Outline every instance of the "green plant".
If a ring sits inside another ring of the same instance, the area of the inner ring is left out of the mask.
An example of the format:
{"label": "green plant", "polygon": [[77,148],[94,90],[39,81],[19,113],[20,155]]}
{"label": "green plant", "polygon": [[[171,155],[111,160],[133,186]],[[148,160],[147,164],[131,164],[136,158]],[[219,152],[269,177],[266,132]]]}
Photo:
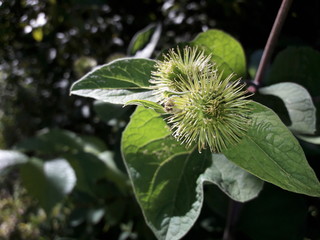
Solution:
{"label": "green plant", "polygon": [[320,184],[314,172],[308,163],[300,144],[291,132],[292,130],[298,137],[303,134],[314,134],[316,127],[315,108],[309,94],[302,86],[288,82],[276,84],[259,89],[261,94],[270,94],[280,97],[287,108],[292,124],[287,128],[273,110],[253,100],[249,101],[242,91],[243,86],[233,76],[244,77],[246,72],[246,64],[244,52],[239,42],[229,35],[219,30],[209,30],[200,34],[192,41],[169,51],[169,55],[160,56],[157,61],[143,58],[123,58],[97,68],[83,77],[71,87],[71,94],[87,97],[115,104],[139,105],[122,135],[121,150],[138,201],[144,214],[146,221],[158,239],[179,239],[188,232],[198,217],[203,203],[203,183],[212,183],[216,185],[232,199],[241,202],[249,201],[258,195],[265,180],[286,190],[311,196],[320,196]]}
{"label": "green plant", "polygon": [[[46,212],[35,210],[19,221],[31,221],[15,228],[10,219],[20,219],[13,210],[7,208],[2,216],[4,221],[0,226],[9,229],[4,236],[15,239],[14,231],[21,232],[25,239],[41,235],[45,239],[64,237],[75,239],[154,239],[141,220],[142,215],[133,198],[134,194],[138,200],[148,223],[158,238],[176,239],[187,233],[186,239],[200,238],[229,239],[229,234],[238,239],[289,239],[316,238],[320,235],[311,223],[318,220],[317,199],[285,191],[263,181],[269,181],[285,189],[314,196],[319,194],[319,184],[307,162],[299,144],[288,130],[299,138],[311,165],[316,166],[313,153],[319,151],[314,145],[307,145],[305,141],[319,144],[319,138],[314,136],[316,125],[315,108],[310,94],[300,84],[307,88],[313,96],[318,96],[319,89],[316,81],[319,77],[318,65],[320,53],[308,47],[289,47],[277,55],[267,76],[261,71],[264,81],[255,76],[256,64],[247,64],[242,46],[231,36],[221,31],[211,30],[201,34],[193,41],[179,44],[159,55],[156,61],[147,59],[159,53],[154,51],[162,29],[161,24],[152,24],[136,34],[129,46],[127,53],[130,57],[112,62],[89,74],[73,86],[73,93],[91,97],[108,102],[95,101],[91,110],[91,99],[68,97],[62,83],[73,81],[73,72],[80,76],[109,56],[110,43],[104,41],[106,35],[125,42],[127,38],[118,34],[119,29],[114,28],[115,34],[106,33],[100,13],[109,11],[107,4],[87,1],[72,9],[69,1],[64,2],[63,9],[54,0],[44,4],[34,5],[38,12],[45,12],[49,19],[46,26],[23,35],[23,39],[40,41],[25,53],[19,36],[22,31],[10,27],[10,34],[2,34],[10,50],[4,56],[20,63],[27,72],[17,78],[15,71],[4,69],[3,93],[7,94],[7,75],[12,79],[23,79],[32,72],[37,73],[30,79],[47,79],[46,85],[38,81],[21,85],[23,95],[13,94],[27,108],[19,106],[22,113],[31,114],[35,124],[30,125],[23,115],[15,114],[7,98],[2,101],[5,110],[1,120],[4,124],[1,130],[5,131],[3,146],[9,146],[40,128],[58,126],[74,132],[57,129],[42,130],[34,137],[16,144],[13,151],[0,151],[0,175],[15,167],[20,175],[24,186]],[[166,46],[174,39],[189,38],[201,26],[218,26],[231,32],[248,46],[246,39],[252,39],[246,54],[260,45],[257,30],[253,39],[249,21],[243,25],[241,16],[259,11],[246,1],[233,1],[194,2],[180,10],[178,1],[164,1],[162,6],[171,4],[164,14],[183,16],[188,24],[176,23],[172,29],[173,18],[163,22],[163,27],[168,33],[166,38],[161,38],[159,46]],[[22,14],[20,0],[2,4],[10,6],[1,10],[7,16],[14,16],[10,22],[22,21],[22,26],[27,25],[32,15],[28,12],[28,17],[11,14],[14,10]],[[124,174],[120,152],[120,135],[134,106],[121,107],[127,105],[142,105],[132,116],[122,139],[122,152],[131,180]],[[221,9],[214,7],[217,2],[224,6],[228,21],[217,18],[218,24],[203,15],[205,8],[214,18]],[[124,23],[127,17],[123,17],[121,25],[127,35],[138,21]],[[39,92],[44,93],[36,108],[27,97],[31,92],[35,101]],[[94,116],[89,119],[88,114],[80,114],[81,106],[89,108]],[[49,63],[37,57],[39,52],[48,54]],[[103,38],[104,48],[95,49],[99,39]],[[94,31],[99,22],[99,29],[96,34],[86,31],[88,25]],[[18,197],[17,208],[24,206],[25,200]],[[86,38],[89,42],[75,41],[74,33],[78,39]],[[88,133],[96,137],[79,135],[73,132]],[[125,1],[121,5],[119,12],[124,13]],[[255,11],[241,8],[246,5],[251,6]],[[236,31],[226,27],[234,19],[232,26]],[[281,123],[277,115],[286,123],[288,129]],[[250,76],[254,81],[247,80],[247,68]],[[132,192],[129,180],[133,183],[135,193]],[[258,0],[253,6],[264,5]],[[56,43],[56,34],[62,42]],[[257,21],[256,27],[265,26]],[[123,51],[123,47],[117,45],[118,50]],[[66,81],[60,82],[62,74]],[[27,130],[20,133],[21,126]],[[30,10],[31,2],[25,5]],[[57,28],[52,19],[57,19]],[[50,98],[50,103],[42,100]],[[9,197],[0,203],[6,203]]]}

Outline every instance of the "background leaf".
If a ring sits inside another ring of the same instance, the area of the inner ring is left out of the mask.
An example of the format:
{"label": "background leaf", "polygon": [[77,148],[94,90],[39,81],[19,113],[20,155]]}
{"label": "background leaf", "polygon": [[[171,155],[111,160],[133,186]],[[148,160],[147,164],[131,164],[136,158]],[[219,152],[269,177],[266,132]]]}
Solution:
{"label": "background leaf", "polygon": [[42,133],[35,137],[26,140],[17,145],[18,149],[29,152],[32,151],[36,152],[42,156],[48,157],[54,157],[61,156],[69,162],[74,170],[77,178],[77,188],[87,193],[91,194],[98,180],[107,179],[113,182],[122,190],[127,188],[127,177],[119,169],[114,161],[113,153],[107,150],[107,146],[100,139],[90,136],[80,136],[74,133],[67,131],[58,129],[54,129],[47,132]]}
{"label": "background leaf", "polygon": [[4,169],[11,166],[24,163],[28,161],[28,157],[25,155],[19,152],[10,150],[0,150],[0,172]]}
{"label": "background leaf", "polygon": [[115,104],[99,101],[95,101],[93,106],[95,112],[100,119],[107,123],[112,119],[118,119],[124,118],[130,109],[128,108],[124,108],[122,104]]}
{"label": "background leaf", "polygon": [[259,197],[248,203],[243,206],[238,222],[239,222],[238,229],[240,229],[251,239],[268,240],[272,239],[291,240],[299,240],[305,238],[305,227],[308,208],[305,200],[303,196],[284,191],[270,184],[265,184],[265,186]]}
{"label": "background leaf", "polygon": [[84,143],[82,139],[74,133],[69,131],[66,131],[58,129],[52,129],[52,130],[40,132],[37,136],[24,140],[16,145],[16,148],[21,151],[25,151],[29,152],[32,151],[36,151],[42,154],[51,155],[55,153],[62,153],[72,151],[82,151],[84,148]]}
{"label": "background leaf", "polygon": [[95,69],[73,84],[71,88],[71,94],[87,97],[89,97],[106,102],[117,104],[124,104],[128,101],[137,99],[144,100],[156,101],[156,97],[154,96],[154,92],[148,89],[151,74],[155,61],[141,58],[125,58],[123,59],[119,59]]}
{"label": "background leaf", "polygon": [[267,80],[269,84],[273,84],[281,82],[293,82],[299,84],[303,86],[310,91],[311,95],[315,96],[319,95],[320,91],[319,79],[320,79],[319,65],[320,59],[320,53],[309,47],[288,47],[277,55],[271,67]]}
{"label": "background leaf", "polygon": [[25,164],[20,167],[21,175],[24,184],[29,193],[35,197],[39,202],[42,207],[48,212],[59,202],[63,199],[63,197],[71,192],[76,183],[76,177],[74,171],[66,160],[62,159],[58,159],[47,161],[43,163],[41,160],[33,158],[29,162]]}
{"label": "background leaf", "polygon": [[259,89],[259,93],[267,95],[273,95],[278,97],[282,99],[288,111],[288,113],[292,123],[289,128],[293,131],[302,134],[313,134],[316,130],[316,110],[313,103],[310,95],[306,89],[299,85],[294,83],[287,82],[283,83],[280,83]]}
{"label": "background leaf", "polygon": [[237,74],[237,77],[246,77],[246,61],[244,51],[240,43],[234,38],[228,34],[222,31],[218,30],[209,30],[199,34],[191,43],[198,45],[203,46],[210,50],[210,53],[220,58],[231,68],[233,72]]}
{"label": "background leaf", "polygon": [[273,111],[262,105],[253,102],[252,122],[252,126],[248,131],[246,136],[236,145],[227,149],[224,153],[228,159],[234,162],[238,165],[261,179],[272,183],[282,188],[287,190],[312,196],[320,196],[320,184],[314,172],[308,163],[301,147],[296,139]]}
{"label": "background leaf", "polygon": [[132,116],[129,124],[123,134],[122,143],[122,150],[129,175],[134,187],[135,194],[144,214],[146,221],[159,239],[179,239],[187,233],[198,217],[203,203],[203,183],[208,182],[217,184],[221,189],[234,199],[240,201],[247,201],[257,196],[262,187],[262,181],[241,169],[228,160],[222,155],[212,155],[208,150],[201,154],[191,149],[187,149],[179,143],[171,136],[171,132],[162,117],[153,110],[138,107],[136,111]]}
{"label": "background leaf", "polygon": [[298,139],[301,139],[307,142],[314,144],[320,145],[320,136],[310,136],[298,135],[296,136],[300,138]]}
{"label": "background leaf", "polygon": [[149,24],[149,25],[137,33],[135,35],[132,39],[129,45],[128,51],[128,55],[137,57],[142,58],[150,58],[160,38],[161,32],[161,24]]}
{"label": "background leaf", "polygon": [[[281,82],[293,82],[301,85],[306,88],[309,92],[311,96],[317,99],[320,95],[320,86],[319,82],[320,76],[319,66],[320,58],[320,52],[315,50],[310,47],[288,47],[277,55],[272,65],[269,73],[267,76],[267,80],[268,84],[273,84]],[[318,120],[320,117],[320,101],[314,101],[315,106],[317,110],[316,114]],[[320,129],[320,120],[316,123],[317,125],[317,129]]]}

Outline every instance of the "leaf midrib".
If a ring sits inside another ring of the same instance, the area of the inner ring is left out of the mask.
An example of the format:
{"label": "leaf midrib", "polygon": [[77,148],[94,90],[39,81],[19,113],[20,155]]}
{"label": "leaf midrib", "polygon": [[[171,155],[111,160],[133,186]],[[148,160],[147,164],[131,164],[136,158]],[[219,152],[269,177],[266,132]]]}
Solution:
{"label": "leaf midrib", "polygon": [[[270,160],[278,167],[287,175],[287,178],[291,178],[291,180],[293,179],[304,187],[312,192],[312,189],[307,185],[302,182],[298,179],[297,181],[296,178],[293,178],[292,175],[280,166],[267,152],[265,152],[263,148],[249,136],[247,136],[250,141],[254,144],[266,155],[267,155]],[[281,186],[282,185],[282,181],[278,181],[277,179],[277,185],[279,182]],[[287,188],[289,185],[291,189],[292,187],[292,185],[288,184],[286,184]],[[295,191],[296,187],[294,187],[293,191]],[[264,179],[264,180],[269,181],[269,180]],[[261,178],[260,176],[257,177]],[[253,173],[252,173],[252,174],[256,175]]]}

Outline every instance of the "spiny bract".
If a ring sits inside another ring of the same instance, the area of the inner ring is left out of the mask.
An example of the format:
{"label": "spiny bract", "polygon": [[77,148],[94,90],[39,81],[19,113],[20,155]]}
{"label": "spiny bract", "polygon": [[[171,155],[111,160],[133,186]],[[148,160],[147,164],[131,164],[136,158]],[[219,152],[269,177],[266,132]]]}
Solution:
{"label": "spiny bract", "polygon": [[174,137],[181,142],[189,146],[197,143],[199,152],[208,146],[212,152],[218,153],[232,145],[236,144],[247,131],[250,121],[249,115],[250,109],[245,90],[243,90],[244,85],[238,80],[232,82],[233,74],[223,79],[223,74],[218,72],[211,60],[211,56],[205,55],[205,53],[197,48],[185,47],[182,52],[171,50],[164,57],[164,61],[157,61],[156,70],[152,74],[152,78],[151,82],[157,90],[165,109],[169,115],[166,119],[171,128]]}

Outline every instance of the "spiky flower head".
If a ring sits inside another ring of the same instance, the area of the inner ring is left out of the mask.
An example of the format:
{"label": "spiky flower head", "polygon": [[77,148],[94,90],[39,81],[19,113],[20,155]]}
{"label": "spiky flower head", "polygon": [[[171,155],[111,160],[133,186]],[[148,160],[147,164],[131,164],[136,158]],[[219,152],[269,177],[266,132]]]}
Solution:
{"label": "spiky flower head", "polygon": [[219,153],[230,146],[239,142],[248,129],[250,120],[248,116],[250,111],[249,100],[247,100],[246,91],[243,90],[244,86],[239,80],[232,81],[233,73],[224,79],[223,73],[219,73],[211,61],[211,55],[207,56],[204,52],[196,48],[185,47],[182,55],[181,51],[170,50],[165,56],[163,61],[158,61],[156,65],[156,71],[152,73],[153,77],[152,82],[160,95],[161,101],[169,115],[166,119],[171,128],[174,137],[181,142],[189,146],[193,145],[197,143],[199,152],[208,146],[212,152]]}

